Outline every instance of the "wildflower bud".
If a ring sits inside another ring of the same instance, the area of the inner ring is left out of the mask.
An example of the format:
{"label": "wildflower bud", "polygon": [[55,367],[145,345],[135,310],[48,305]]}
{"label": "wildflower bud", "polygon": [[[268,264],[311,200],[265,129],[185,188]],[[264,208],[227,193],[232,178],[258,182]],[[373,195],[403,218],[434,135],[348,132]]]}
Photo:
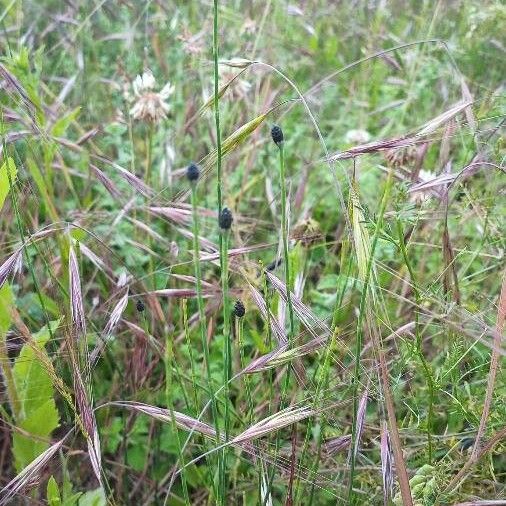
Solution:
{"label": "wildflower bud", "polygon": [[278,146],[282,143],[284,139],[283,132],[280,126],[276,125],[274,125],[271,130],[271,136],[273,140]]}
{"label": "wildflower bud", "polygon": [[224,207],[221,212],[219,216],[219,227],[223,230],[229,230],[231,227],[233,221],[233,217],[231,211],[226,207]]}
{"label": "wildflower bud", "polygon": [[138,312],[143,312],[145,310],[145,306],[142,300],[138,299],[136,303],[136,308]]}
{"label": "wildflower bud", "polygon": [[233,313],[236,317],[241,318],[245,315],[245,307],[241,300],[237,300],[235,303]]}
{"label": "wildflower bud", "polygon": [[191,163],[187,168],[186,174],[189,181],[193,183],[193,182],[197,181],[200,175],[200,170],[198,166],[194,163]]}

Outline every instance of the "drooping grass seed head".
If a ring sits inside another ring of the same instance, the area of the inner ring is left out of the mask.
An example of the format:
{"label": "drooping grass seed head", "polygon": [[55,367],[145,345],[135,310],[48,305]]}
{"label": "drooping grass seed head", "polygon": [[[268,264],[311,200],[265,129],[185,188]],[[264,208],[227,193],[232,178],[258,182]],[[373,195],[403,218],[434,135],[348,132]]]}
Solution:
{"label": "drooping grass seed head", "polygon": [[141,313],[144,312],[145,308],[145,306],[143,302],[139,298],[136,303],[136,307],[137,311]]}
{"label": "drooping grass seed head", "polygon": [[230,229],[233,221],[233,216],[231,211],[226,207],[224,207],[221,212],[219,216],[219,228],[225,231]]}
{"label": "drooping grass seed head", "polygon": [[271,130],[271,136],[273,140],[278,146],[284,141],[284,137],[283,132],[280,126],[276,125],[274,125]]}
{"label": "drooping grass seed head", "polygon": [[198,166],[194,163],[191,163],[187,168],[186,175],[191,184],[196,183],[200,175],[200,170]]}
{"label": "drooping grass seed head", "polygon": [[234,305],[234,307],[233,314],[238,318],[242,318],[245,314],[245,307],[242,301],[241,300],[237,300]]}

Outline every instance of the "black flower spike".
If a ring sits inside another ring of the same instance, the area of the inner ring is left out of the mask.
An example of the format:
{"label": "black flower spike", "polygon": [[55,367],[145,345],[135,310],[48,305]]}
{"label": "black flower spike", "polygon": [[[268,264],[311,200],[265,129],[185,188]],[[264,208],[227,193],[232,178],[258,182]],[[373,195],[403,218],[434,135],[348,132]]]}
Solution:
{"label": "black flower spike", "polygon": [[145,308],[145,306],[142,300],[138,299],[136,303],[136,308],[138,312],[144,312]]}
{"label": "black flower spike", "polygon": [[221,212],[219,216],[219,227],[224,230],[229,230],[231,227],[233,220],[232,212],[226,207],[224,207]]}
{"label": "black flower spike", "polygon": [[236,317],[241,318],[245,315],[245,307],[241,300],[237,300],[235,303],[233,312]]}
{"label": "black flower spike", "polygon": [[271,135],[274,142],[278,145],[282,143],[284,141],[284,137],[283,132],[280,126],[276,125],[274,125],[271,130]]}
{"label": "black flower spike", "polygon": [[200,175],[200,170],[198,166],[194,163],[191,163],[187,168],[186,174],[189,181],[193,183],[193,182],[197,181]]}

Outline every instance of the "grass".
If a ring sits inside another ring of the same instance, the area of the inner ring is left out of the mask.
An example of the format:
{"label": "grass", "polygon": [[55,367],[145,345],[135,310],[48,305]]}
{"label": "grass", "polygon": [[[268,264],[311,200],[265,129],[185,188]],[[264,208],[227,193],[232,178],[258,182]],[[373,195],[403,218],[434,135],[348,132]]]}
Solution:
{"label": "grass", "polygon": [[[329,2],[148,2],[75,4],[11,0],[1,5],[0,311],[0,504],[196,504],[289,505],[372,504],[501,504],[506,494],[504,336],[505,307],[504,96],[506,11],[501,2]],[[274,146],[271,128],[280,124],[285,140]],[[225,208],[233,211],[233,225],[220,228]],[[188,160],[198,161],[198,177],[189,177]]]}

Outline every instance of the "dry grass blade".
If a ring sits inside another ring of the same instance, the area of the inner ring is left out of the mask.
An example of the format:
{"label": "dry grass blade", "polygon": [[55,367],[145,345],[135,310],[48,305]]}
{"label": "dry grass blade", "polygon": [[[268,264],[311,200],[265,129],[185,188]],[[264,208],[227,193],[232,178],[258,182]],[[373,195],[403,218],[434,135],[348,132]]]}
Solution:
{"label": "dry grass blade", "polygon": [[259,309],[264,319],[269,322],[273,333],[278,342],[280,349],[284,347],[288,344],[288,338],[284,330],[277,319],[276,319],[268,309],[265,301],[259,291],[250,284],[248,284],[253,300]]}
{"label": "dry grass blade", "polygon": [[329,440],[324,443],[323,448],[327,454],[331,455],[347,450],[350,446],[352,437],[349,433],[348,435],[340,436]]}
{"label": "dry grass blade", "polygon": [[299,408],[289,408],[266,418],[251,426],[243,432],[231,440],[231,444],[237,444],[247,442],[283,428],[290,425],[313,416],[315,412],[309,408],[303,407]]}
{"label": "dry grass blade", "polygon": [[463,111],[464,111],[472,105],[472,101],[467,100],[465,101],[461,101],[457,103],[445,112],[434,118],[428,122],[420,129],[416,135],[419,137],[421,137],[433,132],[438,128],[452,119],[458,114]]}
{"label": "dry grass blade", "polygon": [[289,345],[286,344],[271,352],[261,356],[254,360],[244,369],[244,373],[249,374],[262,371],[267,370],[273,367],[277,364],[281,363],[285,363],[291,359],[292,355],[290,353],[290,357],[284,360],[285,355]]}
{"label": "dry grass blade", "polygon": [[128,287],[125,292],[112,311],[109,319],[104,330],[103,334],[106,338],[110,337],[113,333],[127,305],[128,301],[129,289],[128,291]]}
{"label": "dry grass blade", "polygon": [[362,434],[364,426],[366,412],[368,393],[368,386],[362,396],[360,400],[357,412],[357,416],[356,437],[354,442],[354,446],[352,450],[356,458],[358,452]]}
{"label": "dry grass blade", "polygon": [[116,186],[110,178],[100,169],[94,165],[90,163],[90,167],[94,174],[110,194],[114,198],[122,198],[122,193]]}
{"label": "dry grass blade", "polygon": [[149,207],[148,210],[152,213],[156,215],[164,217],[177,224],[186,226],[190,223],[191,219],[191,210],[178,208],[179,207]]}
{"label": "dry grass blade", "polygon": [[[326,323],[315,316],[309,307],[304,304],[293,292],[290,292],[292,304],[293,304],[294,310],[298,317],[304,324],[308,330],[316,339],[321,337],[317,331],[319,329],[323,336],[327,336],[330,335],[330,330]],[[287,292],[286,285],[278,278],[273,274],[269,272],[266,272],[266,276],[273,286],[281,295],[284,301],[287,302]]]}
{"label": "dry grass blade", "polygon": [[14,478],[0,490],[0,505],[2,506],[11,503],[13,497],[32,483],[39,477],[43,469],[55,454],[60,450],[69,432],[64,438],[51,445],[48,449],[43,452],[26,467]]}
{"label": "dry grass blade", "polygon": [[[314,415],[314,411],[308,408],[303,407],[301,408],[288,408],[280,412],[268,417],[253,425],[235,437],[230,439],[225,445],[242,445],[248,442],[307,418]],[[208,437],[215,439],[216,437],[214,428],[198,420],[178,412],[141,403],[132,401],[113,401],[105,404],[99,407],[114,406],[121,407],[134,410],[140,412],[164,422],[170,423],[173,415],[178,427],[187,431],[196,431]]]}
{"label": "dry grass blade", "polygon": [[2,287],[11,273],[15,268],[18,263],[22,257],[22,248],[20,248],[17,250],[6,259],[0,267],[0,288]]}
{"label": "dry grass blade", "polygon": [[420,142],[423,137],[425,137],[450,120],[461,112],[468,109],[472,105],[472,101],[467,100],[456,104],[447,111],[429,121],[425,125],[421,126],[415,134],[408,135],[371,142],[355,146],[344,151],[336,153],[330,156],[331,161],[350,159],[362,155],[406,147]]}
{"label": "dry grass blade", "polygon": [[381,435],[380,450],[383,488],[384,506],[388,506],[390,497],[392,497],[393,480],[392,457],[387,424],[384,420],[381,427]]}
{"label": "dry grass blade", "polygon": [[108,269],[106,265],[102,259],[91,250],[83,243],[82,244],[81,242],[79,247],[84,256],[88,258],[98,269],[104,272],[108,272]]}
{"label": "dry grass blade", "polygon": [[153,190],[139,178],[118,164],[101,156],[96,156],[96,158],[105,163],[111,166],[118,171],[120,176],[132,187],[139,193],[144,196],[148,198],[153,196],[154,194]]}
{"label": "dry grass blade", "polygon": [[[408,474],[404,460],[402,446],[397,426],[395,406],[389,382],[389,375],[387,361],[385,357],[385,353],[380,338],[373,332],[378,359],[383,393],[388,417],[389,433],[392,443],[395,466],[402,498],[403,504],[407,506],[413,506]],[[398,334],[407,327],[405,326],[398,330],[396,334]]]}
{"label": "dry grass blade", "polygon": [[172,423],[172,417],[174,417],[177,426],[182,429],[188,431],[194,431],[216,440],[216,433],[214,428],[207,424],[184,414],[179,412],[137,402],[131,401],[113,401],[101,406],[115,406],[134,410],[166,423]]}
{"label": "dry grass blade", "polygon": [[[180,298],[196,297],[197,293],[196,289],[162,289],[144,293],[143,295],[150,295],[171,298],[175,298],[182,297]],[[220,293],[220,288],[214,288],[210,289],[208,288],[202,288],[202,297],[210,297],[215,296]]]}
{"label": "dry grass blade", "polygon": [[73,359],[74,386],[76,402],[79,414],[80,414],[83,426],[86,432],[85,435],[88,447],[88,452],[94,473],[99,483],[102,483],[101,474],[102,467],[101,464],[101,449],[96,420],[94,412],[89,403],[86,389],[81,375],[78,369],[78,364]]}
{"label": "dry grass blade", "polygon": [[37,124],[35,117],[37,112],[38,112],[39,106],[33,102],[29,95],[23,87],[19,81],[4,65],[0,63],[0,75],[5,81],[10,88],[14,89],[20,98],[28,112],[33,122],[33,125],[36,129],[38,133],[42,133],[40,129],[36,126]]}
{"label": "dry grass blade", "polygon": [[[265,244],[261,244],[228,249],[227,253],[230,258],[269,248],[272,244],[267,243]],[[219,259],[219,253],[205,253],[200,256],[201,261],[213,261]]]}
{"label": "dry grass blade", "polygon": [[443,174],[432,179],[428,181],[424,181],[410,186],[407,193],[425,192],[430,189],[433,189],[443,185],[445,186],[455,180],[457,174]]}
{"label": "dry grass blade", "polygon": [[506,504],[506,500],[475,500],[473,501],[468,501],[455,504],[452,506],[505,506]]}
{"label": "dry grass blade", "polygon": [[479,427],[472,453],[472,457],[476,457],[479,450],[482,438],[484,433],[492,402],[494,387],[497,373],[499,366],[499,354],[497,351],[501,346],[505,324],[506,314],[506,270],[503,276],[502,288],[499,299],[498,310],[496,322],[496,334],[494,338],[494,347],[491,359],[484,405]]}
{"label": "dry grass blade", "polygon": [[90,360],[91,364],[95,364],[107,343],[111,338],[119,322],[128,303],[129,289],[127,288],[125,292],[112,311],[101,337],[100,341],[90,355]]}
{"label": "dry grass blade", "polygon": [[76,334],[77,339],[86,336],[86,326],[84,309],[81,288],[79,269],[76,255],[72,244],[70,244],[69,251],[69,285],[71,308],[71,312],[72,322],[77,335]]}
{"label": "dry grass blade", "polygon": [[277,349],[272,352],[259,357],[251,362],[243,371],[248,374],[267,370],[272,368],[279,367],[287,363],[297,359],[315,351],[321,348],[328,341],[324,338],[318,337],[301,346],[288,349],[288,346],[283,346]]}

